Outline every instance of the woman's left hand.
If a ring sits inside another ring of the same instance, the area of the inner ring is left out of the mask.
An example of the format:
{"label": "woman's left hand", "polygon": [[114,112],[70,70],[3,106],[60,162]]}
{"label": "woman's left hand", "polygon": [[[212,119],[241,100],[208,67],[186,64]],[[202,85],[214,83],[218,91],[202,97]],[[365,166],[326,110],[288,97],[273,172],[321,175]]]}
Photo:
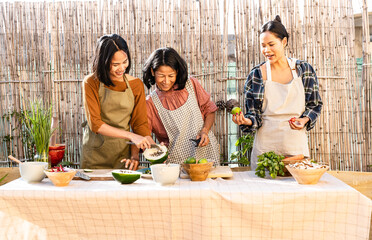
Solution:
{"label": "woman's left hand", "polygon": [[309,120],[309,118],[308,117],[300,118],[296,118],[294,117],[289,120],[289,124],[291,128],[291,129],[295,130],[299,130],[303,129],[305,125]]}
{"label": "woman's left hand", "polygon": [[124,163],[125,163],[125,168],[131,170],[135,170],[133,171],[137,170],[139,164],[139,160],[135,159],[122,159],[121,162]]}
{"label": "woman's left hand", "polygon": [[200,130],[196,138],[197,139],[201,138],[201,140],[198,146],[201,147],[206,146],[208,145],[210,141],[208,135],[208,134],[205,130],[201,130],[201,132]]}

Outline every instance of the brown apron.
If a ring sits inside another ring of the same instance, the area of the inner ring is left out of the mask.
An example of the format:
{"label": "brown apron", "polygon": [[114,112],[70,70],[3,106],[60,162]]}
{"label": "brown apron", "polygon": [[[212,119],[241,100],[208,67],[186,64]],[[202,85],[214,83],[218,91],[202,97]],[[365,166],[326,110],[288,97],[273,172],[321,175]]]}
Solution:
{"label": "brown apron", "polygon": [[[106,136],[92,132],[88,125],[86,125],[84,130],[83,139],[83,147],[81,163],[81,168],[101,169],[118,168],[123,168],[124,164],[120,162],[121,159],[130,159],[130,147],[127,143],[128,140]],[[134,106],[134,95],[127,79],[123,77],[128,87],[124,92],[113,91],[105,87],[103,83],[100,83],[98,95],[101,107],[101,117],[102,121],[111,126],[117,128],[127,131],[130,131],[129,123]]]}

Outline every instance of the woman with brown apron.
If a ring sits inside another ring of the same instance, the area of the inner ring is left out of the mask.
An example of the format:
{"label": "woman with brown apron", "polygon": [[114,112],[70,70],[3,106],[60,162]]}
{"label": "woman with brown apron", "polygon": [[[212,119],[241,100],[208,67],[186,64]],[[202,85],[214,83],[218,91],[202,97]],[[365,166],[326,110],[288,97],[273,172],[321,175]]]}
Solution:
{"label": "woman with brown apron", "polygon": [[[169,154],[168,161],[172,163],[182,163],[189,157],[194,157],[198,160],[204,158],[212,160],[218,165],[220,161],[219,150],[219,146],[213,132],[210,130],[215,120],[215,112],[218,108],[210,99],[210,94],[206,92],[197,79],[189,77],[187,71],[187,64],[174,49],[168,47],[155,50],[147,60],[143,70],[143,81],[148,88],[155,84],[156,88],[146,100],[148,119],[150,128],[158,140],[168,146]],[[196,147],[189,139],[196,139],[201,140]]]}
{"label": "woman with brown apron", "polygon": [[246,114],[241,113],[233,116],[232,120],[241,127],[244,132],[256,131],[251,158],[251,168],[255,171],[257,164],[258,156],[266,152],[272,151],[285,156],[301,154],[308,157],[310,155],[309,151],[306,131],[313,128],[317,118],[320,114],[322,106],[322,102],[319,93],[319,87],[316,75],[311,65],[303,61],[287,58],[284,54],[284,49],[287,44],[289,36],[285,28],[282,24],[279,16],[276,16],[275,21],[270,21],[263,25],[260,35],[261,50],[267,61],[253,68],[249,75],[245,86],[246,108]]}
{"label": "woman with brown apron", "polygon": [[[138,148],[144,149],[149,147],[154,142],[150,136],[152,132],[148,129],[144,87],[142,81],[129,75],[128,74],[131,64],[129,49],[125,40],[116,34],[102,36],[99,40],[93,65],[93,73],[87,76],[84,80],[83,88],[84,104],[87,121],[84,125],[83,142],[83,151],[81,161],[81,168],[103,168],[119,168],[128,167],[135,170],[138,166]],[[132,142],[136,145],[128,146],[128,141]]]}

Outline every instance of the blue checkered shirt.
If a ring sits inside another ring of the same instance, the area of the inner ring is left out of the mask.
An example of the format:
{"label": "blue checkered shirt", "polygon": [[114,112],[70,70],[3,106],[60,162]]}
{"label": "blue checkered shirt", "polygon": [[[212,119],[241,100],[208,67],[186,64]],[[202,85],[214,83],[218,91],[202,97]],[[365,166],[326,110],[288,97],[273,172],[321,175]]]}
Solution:
{"label": "blue checkered shirt", "polygon": [[[246,81],[244,95],[245,93],[245,117],[251,119],[252,123],[252,126],[240,125],[241,130],[245,132],[251,132],[256,130],[262,126],[262,107],[264,96],[264,85],[261,73],[260,68],[265,62],[263,62],[252,69]],[[309,63],[297,59],[296,65],[298,76],[302,77],[305,93],[305,110],[300,117],[309,117],[309,121],[305,126],[308,131],[314,127],[318,116],[320,115],[323,104],[319,92],[319,85],[315,71]]]}

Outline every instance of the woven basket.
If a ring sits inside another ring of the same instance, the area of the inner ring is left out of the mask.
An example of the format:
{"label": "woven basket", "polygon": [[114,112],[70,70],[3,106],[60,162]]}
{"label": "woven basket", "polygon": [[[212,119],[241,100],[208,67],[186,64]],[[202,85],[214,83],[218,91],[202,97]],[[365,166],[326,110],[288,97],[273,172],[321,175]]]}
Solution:
{"label": "woven basket", "polygon": [[213,165],[213,162],[207,162],[209,163],[197,164],[189,164],[183,163],[182,166],[189,175],[191,180],[194,181],[204,181],[207,179],[209,172],[210,172]]}

